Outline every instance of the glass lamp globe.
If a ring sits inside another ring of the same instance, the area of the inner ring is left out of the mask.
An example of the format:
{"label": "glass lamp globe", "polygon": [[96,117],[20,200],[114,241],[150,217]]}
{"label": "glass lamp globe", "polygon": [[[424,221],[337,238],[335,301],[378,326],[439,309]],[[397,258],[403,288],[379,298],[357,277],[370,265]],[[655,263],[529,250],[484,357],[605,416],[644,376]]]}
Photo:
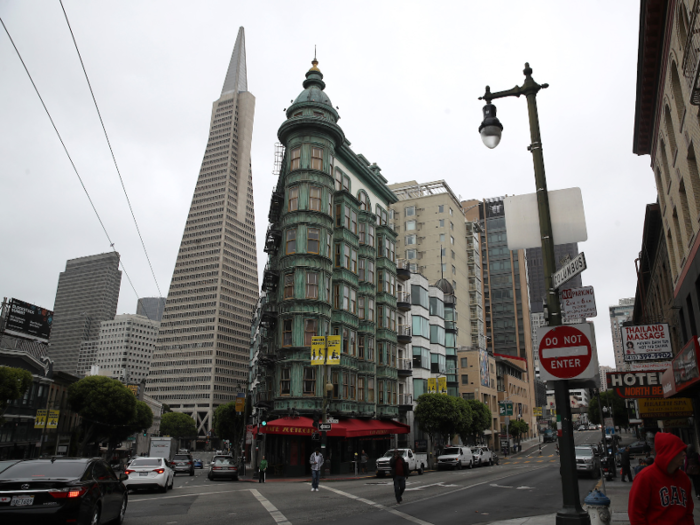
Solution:
{"label": "glass lamp globe", "polygon": [[482,128],[480,133],[484,145],[490,149],[494,149],[500,143],[502,131],[500,127],[494,125],[490,125]]}

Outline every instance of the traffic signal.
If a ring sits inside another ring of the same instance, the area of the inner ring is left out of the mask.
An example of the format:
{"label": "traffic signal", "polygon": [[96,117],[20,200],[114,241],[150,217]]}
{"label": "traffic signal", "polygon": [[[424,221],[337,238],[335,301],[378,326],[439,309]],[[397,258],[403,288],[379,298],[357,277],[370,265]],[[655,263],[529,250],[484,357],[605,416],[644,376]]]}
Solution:
{"label": "traffic signal", "polygon": [[267,421],[265,420],[264,419],[261,423],[261,424],[263,427],[267,425]]}
{"label": "traffic signal", "polygon": [[147,432],[145,429],[143,432],[143,437],[147,437]]}

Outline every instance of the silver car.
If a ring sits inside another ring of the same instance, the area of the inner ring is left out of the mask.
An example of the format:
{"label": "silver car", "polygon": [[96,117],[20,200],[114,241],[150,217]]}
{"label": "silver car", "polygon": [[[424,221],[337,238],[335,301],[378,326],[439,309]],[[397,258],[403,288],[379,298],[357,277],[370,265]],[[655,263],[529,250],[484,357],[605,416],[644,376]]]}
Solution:
{"label": "silver car", "polygon": [[124,473],[129,477],[122,482],[127,488],[132,490],[152,488],[164,492],[173,487],[174,477],[174,473],[164,458],[150,457],[140,457],[133,460]]}
{"label": "silver car", "polygon": [[596,478],[600,473],[600,461],[591,446],[576,446],[575,449],[576,463],[577,473],[583,473],[590,474],[591,477]]}

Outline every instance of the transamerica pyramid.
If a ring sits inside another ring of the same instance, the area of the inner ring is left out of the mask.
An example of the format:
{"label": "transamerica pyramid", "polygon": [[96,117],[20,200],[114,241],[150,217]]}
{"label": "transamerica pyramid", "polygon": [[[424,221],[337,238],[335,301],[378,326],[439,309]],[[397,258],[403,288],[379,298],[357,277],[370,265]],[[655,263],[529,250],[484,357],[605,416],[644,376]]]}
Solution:
{"label": "transamerica pyramid", "polygon": [[234,400],[247,381],[252,313],[258,298],[257,264],[251,159],[250,155],[254,117],[255,97],[248,91],[244,30],[240,27],[220,98],[213,103],[208,141],[179,250],[148,378],[146,392],[175,411],[191,415],[195,420],[199,437],[207,437],[212,425],[213,412],[217,406]]}

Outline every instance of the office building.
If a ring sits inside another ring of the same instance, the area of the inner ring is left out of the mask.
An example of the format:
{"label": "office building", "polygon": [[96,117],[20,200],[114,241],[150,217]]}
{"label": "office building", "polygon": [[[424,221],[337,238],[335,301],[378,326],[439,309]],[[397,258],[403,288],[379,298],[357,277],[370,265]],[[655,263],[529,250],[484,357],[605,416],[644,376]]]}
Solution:
{"label": "office building", "polygon": [[161,322],[166,302],[166,298],[162,297],[151,297],[149,298],[140,298],[137,303],[137,307],[136,314],[146,317],[154,321]]}
{"label": "office building", "polygon": [[614,368],[604,365],[599,366],[600,386],[600,391],[607,391],[607,373],[615,370]]}
{"label": "office building", "polygon": [[615,357],[616,370],[624,371],[629,369],[627,364],[624,360],[624,355],[622,341],[622,335],[621,328],[623,324],[632,320],[634,308],[634,298],[619,299],[619,305],[609,306],[609,313],[611,328],[614,355]]}
{"label": "office building", "polygon": [[[116,251],[69,260],[66,264],[65,271],[60,273],[54,308],[53,321],[48,349],[49,355],[54,362],[55,371],[63,371],[72,375],[79,375],[78,368],[81,346],[85,341],[97,341],[101,322],[113,319],[116,313],[121,281],[121,272],[119,268],[119,255]],[[82,365],[80,375],[84,375],[85,366]]]}
{"label": "office building", "polygon": [[99,342],[95,362],[98,367],[98,374],[107,376],[120,381],[125,384],[138,384],[147,379],[160,323],[139,315],[125,314],[116,316],[114,320],[102,322],[99,337]]}
{"label": "office building", "polygon": [[[543,313],[544,309],[543,307],[546,300],[546,294],[544,278],[544,267],[542,253],[542,249],[538,247],[525,250],[529,288],[530,310],[533,313]],[[557,271],[568,262],[578,256],[579,252],[577,243],[569,243],[554,246],[554,250],[556,269]],[[582,284],[581,274],[578,274],[561,286],[558,291],[583,287]]]}
{"label": "office building", "polygon": [[195,421],[202,447],[212,426],[213,413],[216,407],[234,400],[248,376],[251,319],[258,297],[257,264],[251,159],[250,155],[253,129],[255,98],[248,90],[244,30],[240,27],[221,94],[213,104],[208,140],[179,250],[148,378],[147,393],[158,401],[168,404],[172,410],[190,415]]}

